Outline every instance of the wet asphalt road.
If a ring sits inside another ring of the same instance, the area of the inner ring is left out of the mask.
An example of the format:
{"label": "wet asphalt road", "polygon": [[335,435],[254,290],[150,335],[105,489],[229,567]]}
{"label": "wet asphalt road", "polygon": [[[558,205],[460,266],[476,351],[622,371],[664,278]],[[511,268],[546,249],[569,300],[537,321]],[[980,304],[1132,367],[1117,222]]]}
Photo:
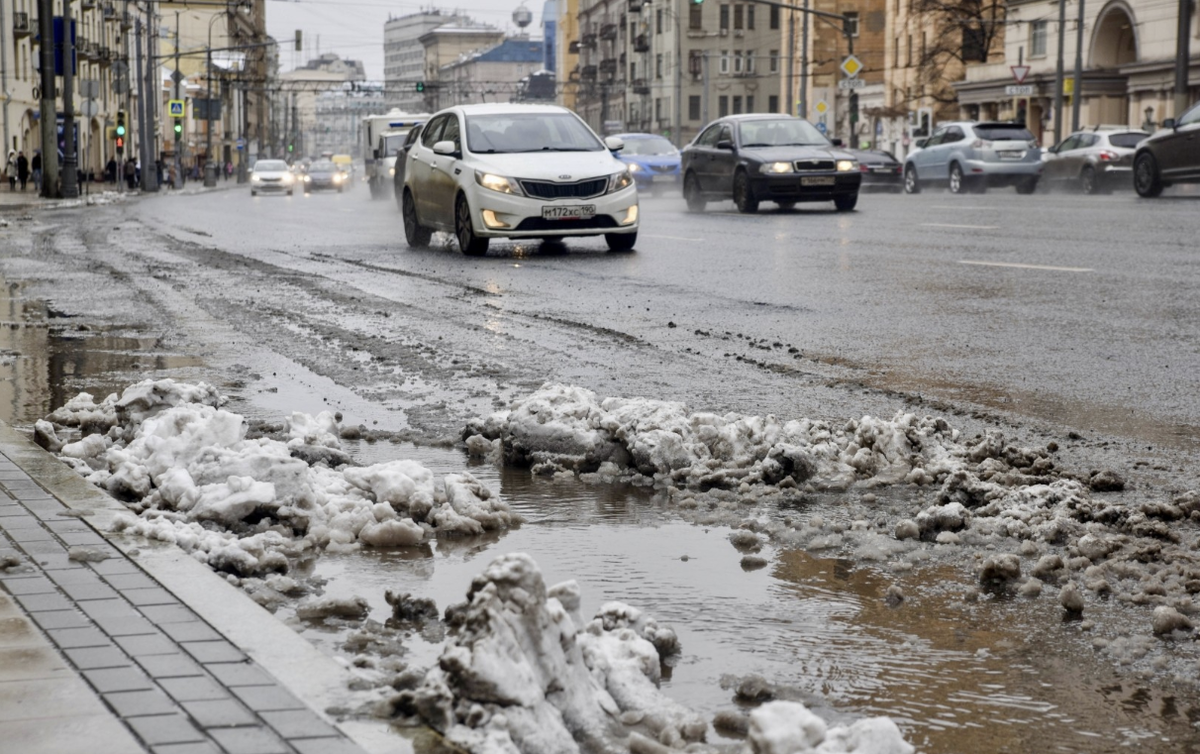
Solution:
{"label": "wet asphalt road", "polygon": [[427,436],[453,438],[467,418],[487,412],[549,380],[579,383],[606,394],[685,400],[695,409],[835,418],[909,410],[1025,429],[1056,439],[1075,431],[1100,447],[1120,446],[1123,453],[1194,452],[1200,433],[1200,329],[1196,232],[1200,196],[1183,194],[1147,202],[1127,193],[1095,197],[1067,194],[1017,195],[1009,189],[971,196],[863,194],[857,212],[842,214],[823,204],[741,216],[730,203],[712,203],[704,214],[689,214],[679,197],[644,198],[637,251],[612,255],[599,239],[571,239],[564,245],[494,241],[486,258],[464,258],[451,238],[437,234],[431,249],[408,250],[394,201],[371,201],[364,186],[343,194],[251,198],[245,188],[88,209],[91,222],[81,226],[66,213],[46,215],[32,242],[38,265],[6,264],[7,279],[41,280],[35,291],[67,314],[96,316],[153,335],[160,350],[194,359],[266,412],[338,407],[350,421]]}

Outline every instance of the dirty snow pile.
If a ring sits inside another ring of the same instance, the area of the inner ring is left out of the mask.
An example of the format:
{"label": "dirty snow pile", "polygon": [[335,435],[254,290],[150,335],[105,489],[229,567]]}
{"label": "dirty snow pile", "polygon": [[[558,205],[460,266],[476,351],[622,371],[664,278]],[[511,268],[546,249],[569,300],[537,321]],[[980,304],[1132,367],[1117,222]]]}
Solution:
{"label": "dirty snow pile", "polygon": [[84,392],[35,425],[35,439],[87,479],[127,504],[133,513],[119,518],[116,528],[175,543],[215,568],[241,576],[288,571],[290,559],[328,548],[407,546],[433,536],[469,535],[516,525],[518,517],[469,473],[451,474],[441,479],[413,460],[397,460],[365,467],[354,467],[340,445],[338,421],[329,411],[316,416],[294,412],[287,422],[290,439],[248,438],[245,418],[221,408],[225,400],[210,386],[165,380],[141,382],[98,402]]}
{"label": "dirty snow pile", "polygon": [[[675,634],[635,608],[618,602],[606,603],[590,622],[580,618],[581,593],[574,580],[547,588],[537,564],[525,553],[498,557],[472,582],[466,603],[452,606],[445,613],[451,632],[439,662],[416,688],[402,692],[391,702],[394,712],[426,723],[472,754],[568,754],[580,752],[663,752],[672,750],[713,751],[703,744],[708,726],[704,719],[660,693],[661,657],[680,650]],[[752,720],[749,751],[755,754],[869,752],[877,754],[909,754],[913,751],[890,720],[881,718],[827,731],[824,722],[798,704],[764,706]]]}

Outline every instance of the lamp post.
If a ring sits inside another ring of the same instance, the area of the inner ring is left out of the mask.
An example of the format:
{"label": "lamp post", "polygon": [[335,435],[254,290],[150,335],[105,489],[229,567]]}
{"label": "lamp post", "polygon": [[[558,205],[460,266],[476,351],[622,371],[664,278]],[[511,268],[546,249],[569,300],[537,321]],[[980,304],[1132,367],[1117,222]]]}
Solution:
{"label": "lamp post", "polygon": [[206,129],[206,142],[204,176],[204,187],[216,187],[216,164],[213,159],[212,151],[213,105],[213,72],[212,49],[212,31],[214,23],[224,17],[220,14],[214,14],[208,25],[208,42],[206,50],[207,93],[205,113]]}

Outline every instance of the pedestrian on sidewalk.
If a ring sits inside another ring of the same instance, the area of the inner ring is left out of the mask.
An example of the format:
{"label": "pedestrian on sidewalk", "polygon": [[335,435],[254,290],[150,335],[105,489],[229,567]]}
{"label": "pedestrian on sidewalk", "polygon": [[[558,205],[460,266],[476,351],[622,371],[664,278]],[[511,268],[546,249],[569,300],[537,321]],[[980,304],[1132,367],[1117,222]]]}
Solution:
{"label": "pedestrian on sidewalk", "polygon": [[19,151],[17,158],[17,176],[22,191],[26,190],[29,177],[29,163],[28,158],[24,155],[23,151]]}
{"label": "pedestrian on sidewalk", "polygon": [[34,187],[36,192],[40,194],[42,182],[42,157],[40,149],[35,149],[31,162],[31,170]]}
{"label": "pedestrian on sidewalk", "polygon": [[128,187],[131,191],[135,188],[136,172],[136,166],[132,157],[126,161],[124,168],[124,176]]}
{"label": "pedestrian on sidewalk", "polygon": [[114,157],[111,157],[106,165],[106,181],[115,184],[118,180],[118,166]]}
{"label": "pedestrian on sidewalk", "polygon": [[10,185],[10,191],[15,191],[17,177],[16,154],[15,150],[10,150],[7,159],[5,166],[4,174],[7,178]]}
{"label": "pedestrian on sidewalk", "polygon": [[224,168],[225,180],[228,181],[232,175],[233,171],[233,166],[232,162],[227,162]]}

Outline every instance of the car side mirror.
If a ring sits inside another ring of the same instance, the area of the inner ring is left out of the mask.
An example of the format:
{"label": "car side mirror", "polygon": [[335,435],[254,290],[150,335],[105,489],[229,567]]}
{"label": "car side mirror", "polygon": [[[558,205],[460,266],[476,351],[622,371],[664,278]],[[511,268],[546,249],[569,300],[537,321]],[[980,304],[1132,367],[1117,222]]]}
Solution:
{"label": "car side mirror", "polygon": [[928,138],[920,138],[914,141],[914,146],[917,148],[925,148],[928,142]]}
{"label": "car side mirror", "polygon": [[844,141],[840,138],[832,138],[830,140],[832,145],[836,147],[844,147]]}
{"label": "car side mirror", "polygon": [[1177,125],[1176,119],[1172,118],[1167,118],[1162,122],[1161,127],[1164,129],[1175,129]]}
{"label": "car side mirror", "polygon": [[457,156],[458,152],[454,142],[449,140],[437,141],[433,146],[433,152],[440,155]]}
{"label": "car side mirror", "polygon": [[624,140],[614,136],[610,136],[604,139],[604,143],[609,150],[613,152],[618,152],[624,149]]}
{"label": "car side mirror", "polygon": [[732,141],[727,139],[723,139],[718,141],[715,146],[718,149],[734,151],[734,145]]}

